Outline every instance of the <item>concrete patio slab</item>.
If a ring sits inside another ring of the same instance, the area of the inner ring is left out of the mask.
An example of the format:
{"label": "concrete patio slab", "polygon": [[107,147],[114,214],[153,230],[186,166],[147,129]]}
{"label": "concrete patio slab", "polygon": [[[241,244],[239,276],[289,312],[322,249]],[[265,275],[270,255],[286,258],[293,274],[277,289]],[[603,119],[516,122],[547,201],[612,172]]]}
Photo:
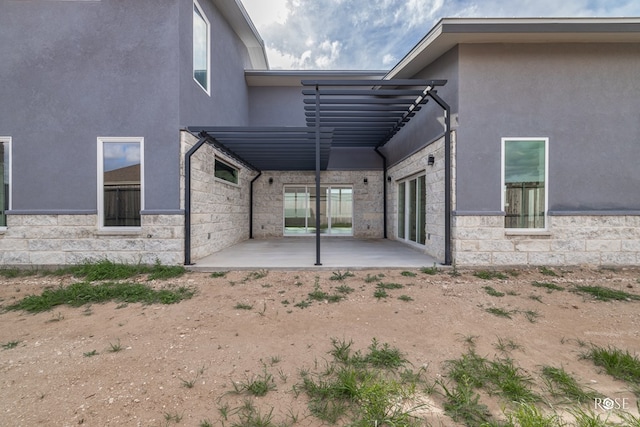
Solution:
{"label": "concrete patio slab", "polygon": [[250,239],[196,261],[189,269],[199,271],[216,271],[232,269],[237,270],[266,269],[297,270],[345,269],[387,268],[412,268],[429,267],[438,263],[435,259],[410,246],[394,240],[384,239],[359,239],[348,237],[321,237],[321,266],[316,266],[316,240],[312,237],[284,237],[276,239]]}

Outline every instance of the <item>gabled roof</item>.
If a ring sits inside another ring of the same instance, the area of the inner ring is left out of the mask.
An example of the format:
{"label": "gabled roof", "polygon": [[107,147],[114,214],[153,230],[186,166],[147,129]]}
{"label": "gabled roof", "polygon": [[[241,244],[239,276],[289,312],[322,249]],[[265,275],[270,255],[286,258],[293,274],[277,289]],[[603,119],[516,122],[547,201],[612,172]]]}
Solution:
{"label": "gabled roof", "polygon": [[253,70],[258,69],[264,70],[269,69],[268,62],[263,41],[240,0],[213,0],[214,4],[218,9],[246,47],[248,51]]}
{"label": "gabled roof", "polygon": [[450,49],[460,44],[497,43],[613,43],[640,42],[640,18],[443,18],[429,32],[388,74],[386,78],[410,78]]}

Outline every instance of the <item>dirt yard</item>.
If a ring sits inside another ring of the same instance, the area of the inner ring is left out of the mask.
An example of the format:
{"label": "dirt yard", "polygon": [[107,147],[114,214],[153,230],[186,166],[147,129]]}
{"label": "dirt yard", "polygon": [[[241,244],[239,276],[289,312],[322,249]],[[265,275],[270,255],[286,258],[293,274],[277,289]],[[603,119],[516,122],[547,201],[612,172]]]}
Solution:
{"label": "dirt yard", "polygon": [[[272,425],[315,426],[325,425],[309,413],[305,396],[294,392],[302,368],[312,370],[328,358],[333,339],[353,341],[353,349],[366,349],[374,339],[400,349],[415,371],[424,368],[427,381],[444,380],[445,361],[461,357],[473,344],[477,353],[491,358],[500,354],[499,341],[518,344],[509,354],[531,377],[537,390],[545,389],[539,373],[543,365],[563,367],[583,385],[594,389],[604,398],[625,399],[631,412],[636,413],[636,397],[623,382],[610,378],[590,361],[579,357],[589,345],[610,346],[640,354],[640,301],[603,302],[569,291],[578,284],[599,285],[640,295],[640,270],[555,269],[556,277],[533,269],[506,273],[507,279],[482,279],[465,270],[456,276],[442,270],[433,276],[413,269],[416,276],[396,270],[361,270],[341,281],[330,271],[270,271],[262,278],[258,272],[234,271],[215,278],[206,273],[189,273],[177,279],[149,282],[152,286],[185,285],[196,289],[194,298],[172,305],[108,304],[77,307],[63,306],[38,314],[0,310],[0,426],[97,426],[234,425],[234,413],[249,400],[263,415],[272,411]],[[28,295],[40,293],[47,286],[67,285],[79,278],[30,276],[17,279],[0,279],[0,307],[6,307]],[[430,408],[421,412],[425,426],[458,426],[443,411],[443,395],[437,391],[429,396]],[[261,398],[234,392],[233,382],[240,385],[263,373],[271,374],[276,388]],[[338,302],[310,301],[309,294],[318,289],[334,295],[339,285],[354,289]],[[379,282],[403,284],[403,288],[386,290],[388,297],[374,297]],[[505,404],[496,398],[482,398],[493,414],[499,417]],[[534,281],[558,284],[564,291],[532,286]],[[510,318],[496,316],[487,310],[500,307],[510,314]],[[505,296],[489,295],[487,285]],[[379,280],[364,280],[380,274]]]}

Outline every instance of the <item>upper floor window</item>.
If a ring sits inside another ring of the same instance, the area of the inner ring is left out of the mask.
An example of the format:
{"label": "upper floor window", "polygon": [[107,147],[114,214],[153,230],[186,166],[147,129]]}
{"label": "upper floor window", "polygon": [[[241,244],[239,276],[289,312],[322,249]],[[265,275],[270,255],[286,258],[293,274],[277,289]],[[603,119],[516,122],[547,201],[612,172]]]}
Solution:
{"label": "upper floor window", "polygon": [[209,94],[210,77],[209,68],[210,35],[209,28],[209,22],[198,2],[194,0],[193,9],[193,79]]}
{"label": "upper floor window", "polygon": [[238,174],[239,170],[236,168],[228,164],[217,159],[215,159],[215,167],[214,176],[217,178],[236,184],[238,184]]}
{"label": "upper floor window", "polygon": [[7,227],[6,216],[6,211],[10,210],[11,204],[11,138],[9,137],[0,137],[0,228]]}
{"label": "upper floor window", "polygon": [[116,138],[98,138],[98,209],[101,227],[141,227],[141,211],[143,207],[143,138],[114,137]]}
{"label": "upper floor window", "polygon": [[548,184],[548,138],[502,138],[502,208],[505,213],[505,228],[518,229],[542,229],[546,228]]}

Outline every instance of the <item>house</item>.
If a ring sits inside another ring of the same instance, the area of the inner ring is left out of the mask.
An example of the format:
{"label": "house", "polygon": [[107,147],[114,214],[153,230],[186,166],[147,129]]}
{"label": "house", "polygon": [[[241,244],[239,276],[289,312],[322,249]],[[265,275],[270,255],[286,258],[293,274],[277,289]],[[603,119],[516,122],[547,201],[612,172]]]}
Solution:
{"label": "house", "polygon": [[173,264],[188,263],[249,238],[264,239],[293,235],[327,235],[396,239],[412,245],[446,264],[485,266],[508,265],[637,265],[640,260],[640,171],[635,165],[640,152],[640,18],[506,19],[442,19],[395,67],[387,71],[269,71],[262,40],[238,0],[177,0],[121,2],[104,0],[69,2],[0,2],[0,78],[2,82],[0,110],[0,147],[3,184],[0,188],[0,265],[60,265],[105,258],[116,261]]}

